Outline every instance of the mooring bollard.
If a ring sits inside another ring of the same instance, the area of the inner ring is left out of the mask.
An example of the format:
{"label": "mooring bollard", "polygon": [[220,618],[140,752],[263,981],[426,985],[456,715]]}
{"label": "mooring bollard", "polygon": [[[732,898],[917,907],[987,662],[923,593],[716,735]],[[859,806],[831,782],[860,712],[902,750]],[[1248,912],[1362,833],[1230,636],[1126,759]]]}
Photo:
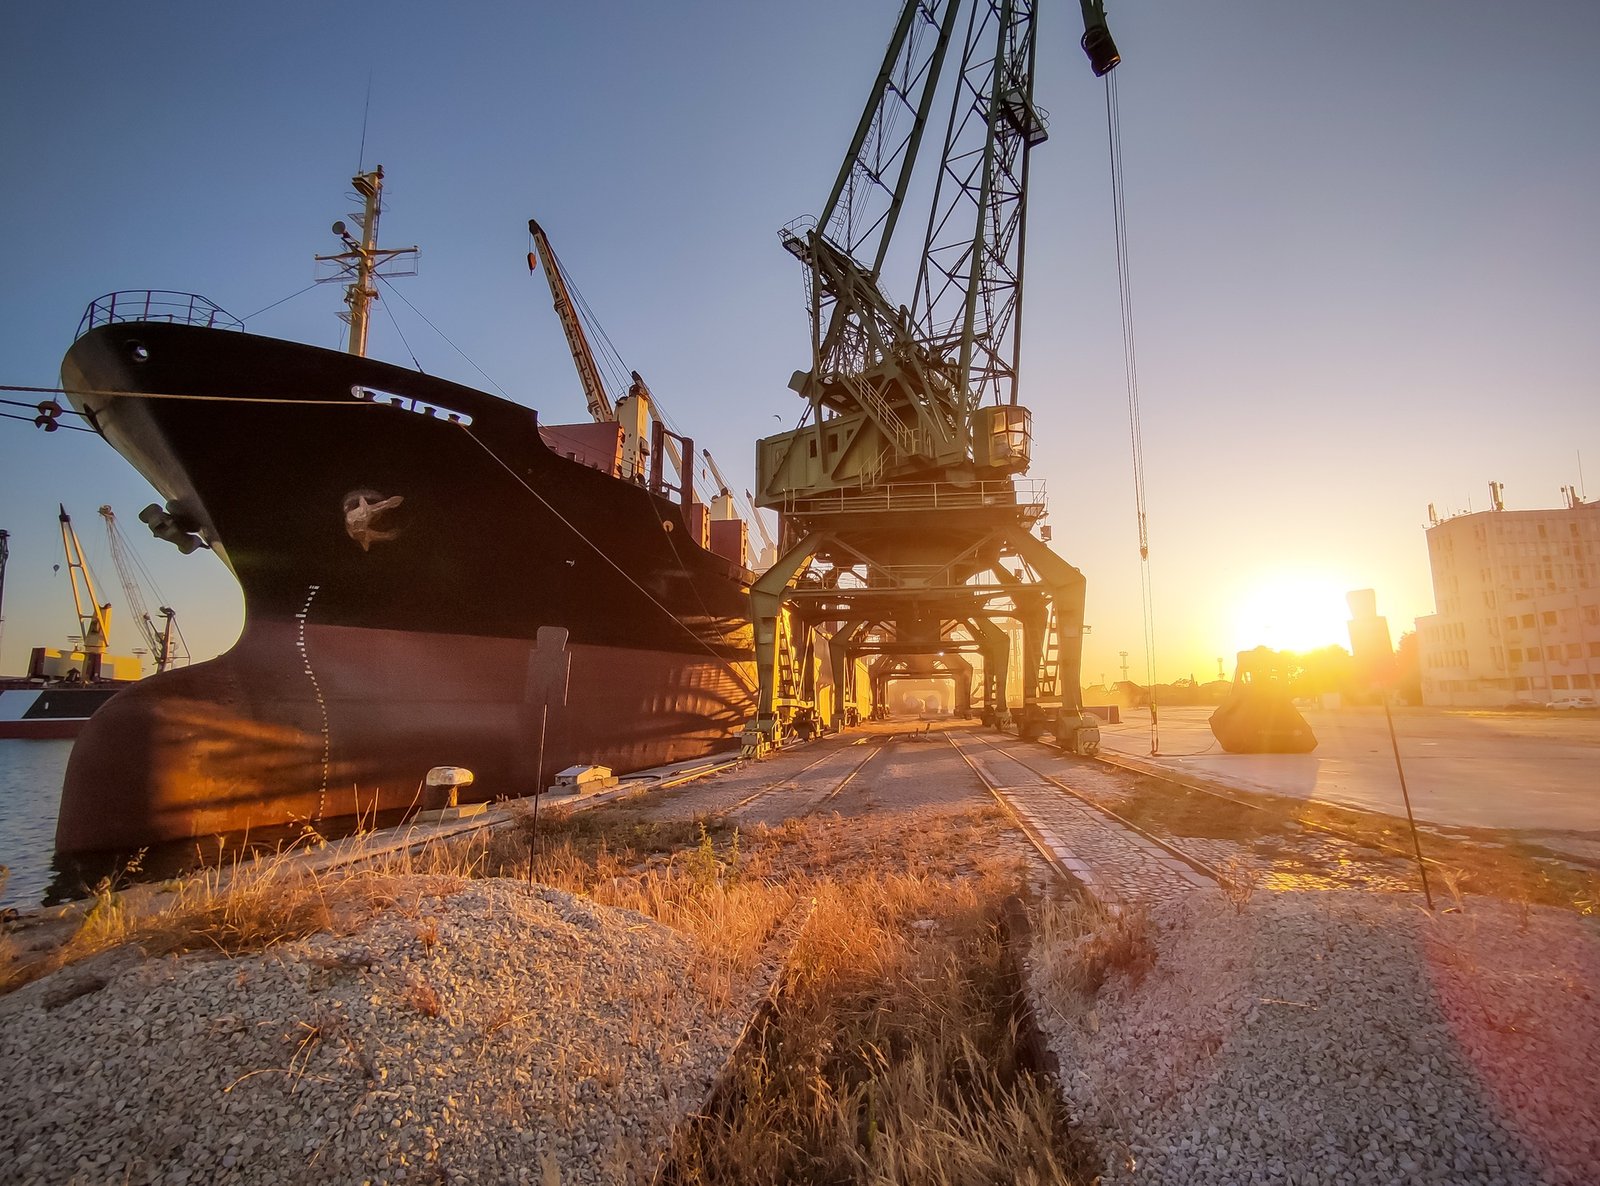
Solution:
{"label": "mooring bollard", "polygon": [[459,806],[461,787],[472,786],[472,772],[465,767],[433,767],[422,781],[427,788],[427,811],[448,811]]}

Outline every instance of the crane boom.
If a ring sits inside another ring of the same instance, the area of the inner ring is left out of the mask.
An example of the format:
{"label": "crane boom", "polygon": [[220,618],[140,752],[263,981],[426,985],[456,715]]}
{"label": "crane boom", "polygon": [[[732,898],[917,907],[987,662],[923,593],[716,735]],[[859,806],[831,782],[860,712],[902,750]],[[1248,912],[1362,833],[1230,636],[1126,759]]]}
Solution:
{"label": "crane boom", "polygon": [[[79,542],[63,504],[58,504],[60,526],[75,608],[85,653],[104,653],[109,640],[110,626],[110,605],[100,603]],[[83,610],[86,596],[90,613]],[[83,586],[83,594],[79,588],[80,578]]]}
{"label": "crane boom", "polygon": [[[720,491],[734,497],[734,487],[730,484],[722,473],[709,449],[702,448],[701,452],[713,479]],[[749,512],[748,519],[753,522],[767,549],[773,549],[774,543],[760,516],[759,510],[754,507],[748,492],[744,496],[745,509]]]}
{"label": "crane boom", "polygon": [[[615,422],[617,414],[603,386],[594,356],[571,299],[560,264],[543,230],[535,220],[530,219],[528,224],[535,246],[538,260],[543,262],[555,309],[561,324],[580,379],[591,416],[598,423]],[[530,271],[535,265],[535,255],[529,254]]]}
{"label": "crane boom", "polygon": [[168,607],[159,607],[165,624],[158,627],[146,607],[140,587],[129,558],[127,545],[117,524],[113,509],[108,505],[102,505],[98,511],[105,521],[109,546],[130,613],[150,648],[158,673],[165,671],[172,661],[172,639],[175,611]]}

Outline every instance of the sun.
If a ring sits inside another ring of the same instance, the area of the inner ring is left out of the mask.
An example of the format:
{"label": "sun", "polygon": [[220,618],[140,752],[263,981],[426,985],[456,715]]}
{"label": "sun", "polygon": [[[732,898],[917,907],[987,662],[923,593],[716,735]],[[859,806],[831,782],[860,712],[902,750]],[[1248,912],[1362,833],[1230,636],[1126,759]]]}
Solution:
{"label": "sun", "polygon": [[1236,652],[1263,645],[1278,650],[1307,651],[1330,645],[1349,646],[1348,627],[1349,613],[1344,595],[1350,587],[1325,577],[1286,575],[1268,579],[1251,587],[1235,605],[1232,616],[1232,636]]}

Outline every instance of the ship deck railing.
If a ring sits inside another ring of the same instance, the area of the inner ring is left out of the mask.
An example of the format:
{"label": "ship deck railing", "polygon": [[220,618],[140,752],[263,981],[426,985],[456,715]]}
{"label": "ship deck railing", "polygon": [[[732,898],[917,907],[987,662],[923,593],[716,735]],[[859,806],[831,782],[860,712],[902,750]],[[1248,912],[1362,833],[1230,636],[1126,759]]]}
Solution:
{"label": "ship deck railing", "polygon": [[94,328],[115,323],[157,322],[243,331],[244,323],[202,295],[164,290],[127,290],[104,295],[91,302],[80,321],[75,340]]}

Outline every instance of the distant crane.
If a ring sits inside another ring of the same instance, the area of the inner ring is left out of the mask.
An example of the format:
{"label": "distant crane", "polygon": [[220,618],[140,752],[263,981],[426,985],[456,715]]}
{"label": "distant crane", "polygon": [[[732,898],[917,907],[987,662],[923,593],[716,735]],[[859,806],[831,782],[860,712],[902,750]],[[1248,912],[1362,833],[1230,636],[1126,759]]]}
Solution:
{"label": "distant crane", "polygon": [[159,606],[162,623],[158,626],[145,606],[139,582],[134,572],[130,549],[117,524],[113,509],[108,505],[102,505],[98,511],[105,521],[109,545],[129,609],[150,649],[158,674],[174,664],[174,634],[181,640],[181,634],[176,629],[176,613],[171,607]]}
{"label": "distant crane", "polygon": [[9,533],[0,528],[0,640],[3,640],[4,612],[4,580],[6,567],[9,554]]}
{"label": "distant crane", "polygon": [[[77,618],[79,626],[84,655],[105,654],[110,633],[111,604],[100,602],[69,515],[62,504],[58,504],[59,521]],[[88,604],[89,612],[84,611],[85,600]],[[83,589],[81,594],[79,584],[81,579]]]}

